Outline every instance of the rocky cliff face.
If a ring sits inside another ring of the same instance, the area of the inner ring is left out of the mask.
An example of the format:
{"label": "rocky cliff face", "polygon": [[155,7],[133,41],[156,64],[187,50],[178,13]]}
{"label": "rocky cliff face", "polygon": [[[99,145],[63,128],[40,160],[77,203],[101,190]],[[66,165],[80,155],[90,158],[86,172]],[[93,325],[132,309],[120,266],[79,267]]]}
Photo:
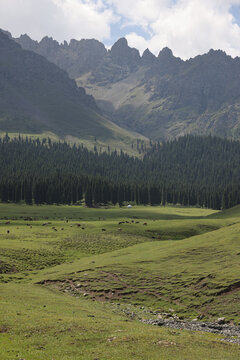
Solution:
{"label": "rocky cliff face", "polygon": [[141,58],[138,50],[129,47],[126,39],[125,38],[121,38],[113,45],[109,53],[110,56],[113,62],[114,63],[123,66],[128,66],[130,69],[135,70],[139,64]]}
{"label": "rocky cliff face", "polygon": [[[33,52],[24,50],[6,34],[0,30],[0,131],[18,132],[25,133],[36,133],[44,131],[51,131],[61,136],[68,135],[90,135],[94,136],[97,132],[106,134],[110,131],[104,127],[104,122],[95,101],[92,96],[86,94],[85,89],[77,87],[75,81],[69,78],[67,73],[48,61],[43,57],[38,55]],[[24,41],[32,46],[35,46],[28,37],[24,36]],[[49,54],[53,53],[53,49],[50,45]]]}
{"label": "rocky cliff face", "polygon": [[163,139],[170,138],[188,133],[207,134],[211,133],[221,136],[240,138],[240,59],[227,56],[224,52],[211,50],[206,54],[184,61],[174,56],[171,50],[167,48],[162,49],[156,58],[147,48],[141,57],[137,50],[129,47],[127,41],[123,38],[118,40],[108,52],[103,45],[95,40],[73,40],[69,43],[59,44],[52,39],[44,38],[39,44],[25,36],[15,40],[23,47],[41,54],[68,72],[71,77],[77,79],[78,85],[86,88],[88,93],[94,96],[102,110],[114,121],[124,127],[140,132],[145,135],[157,139]]}
{"label": "rocky cliff face", "polygon": [[[84,74],[91,72],[92,76],[93,82],[116,82],[126,77],[140,66],[141,62],[141,58],[138,50],[129,47],[126,39],[124,38],[119,39],[108,52],[102,43],[94,39],[88,40],[83,39],[79,41],[72,39],[69,44],[65,42],[61,44],[49,37],[45,37],[39,42],[32,40],[29,36],[25,34],[14,40],[21,45],[23,49],[29,50],[38,53],[68,72],[69,76],[76,79]],[[150,53],[145,55],[155,58],[154,55]]]}
{"label": "rocky cliff face", "polygon": [[87,40],[83,39],[79,41],[72,39],[69,44],[65,42],[61,44],[49,37],[45,37],[39,42],[35,41],[31,39],[25,34],[14,40],[21,45],[23,49],[33,51],[40,55],[44,56],[47,59],[66,71],[67,71],[70,77],[75,78],[96,68],[103,58],[107,55],[107,51],[104,45],[98,41],[93,39]]}

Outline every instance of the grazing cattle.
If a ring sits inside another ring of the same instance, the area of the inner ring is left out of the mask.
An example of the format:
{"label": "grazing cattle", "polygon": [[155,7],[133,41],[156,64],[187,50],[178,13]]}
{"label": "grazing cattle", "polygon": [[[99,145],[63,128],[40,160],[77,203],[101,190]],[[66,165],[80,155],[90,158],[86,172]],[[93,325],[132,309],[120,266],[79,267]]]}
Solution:
{"label": "grazing cattle", "polygon": [[104,228],[102,228],[102,231],[106,231],[106,229]]}
{"label": "grazing cattle", "polygon": [[5,223],[5,225],[9,225],[10,223],[10,221],[9,221]]}
{"label": "grazing cattle", "polygon": [[61,228],[61,230],[64,230],[64,228]]}
{"label": "grazing cattle", "polygon": [[10,230],[7,230],[8,235],[10,232]]}
{"label": "grazing cattle", "polygon": [[77,227],[81,227],[81,224],[77,224]]}
{"label": "grazing cattle", "polygon": [[82,231],[83,230],[86,228],[82,227]]}
{"label": "grazing cattle", "polygon": [[139,221],[137,221],[136,224],[139,224]]}
{"label": "grazing cattle", "polygon": [[146,226],[147,224],[147,223],[146,221],[145,223],[142,224]]}

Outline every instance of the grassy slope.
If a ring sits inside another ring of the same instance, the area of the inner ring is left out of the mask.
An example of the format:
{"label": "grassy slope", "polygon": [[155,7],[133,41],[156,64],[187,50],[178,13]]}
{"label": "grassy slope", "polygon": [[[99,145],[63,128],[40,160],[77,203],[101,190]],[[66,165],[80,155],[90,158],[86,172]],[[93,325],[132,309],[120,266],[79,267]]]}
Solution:
{"label": "grassy slope", "polygon": [[[145,137],[140,134],[130,131],[123,129],[117,125],[109,121],[105,118],[101,117],[101,123],[102,129],[106,128],[108,130],[104,135],[104,131],[100,134],[96,128],[95,136],[87,135],[83,133],[82,136],[76,136],[68,135],[60,137],[56,134],[52,132],[32,133],[21,133],[21,136],[30,138],[34,139],[38,138],[41,139],[45,138],[49,138],[53,141],[65,141],[71,145],[75,144],[80,145],[82,144],[86,147],[91,150],[93,150],[95,145],[98,150],[107,151],[109,145],[111,150],[123,151],[131,155],[136,156],[140,156],[136,148],[136,144],[138,139],[145,142],[148,146],[149,140]],[[18,137],[19,133],[10,131],[7,135],[11,138]],[[7,132],[0,132],[0,136],[3,137]],[[132,143],[134,145],[132,148]]]}
{"label": "grassy slope", "polygon": [[111,85],[101,86],[94,84],[89,79],[92,74],[85,74],[76,80],[78,86],[82,86],[86,88],[87,93],[94,96],[103,112],[108,113],[113,120],[125,128],[134,129],[139,132],[152,139],[162,140],[177,137],[177,136],[191,133],[200,135],[213,134],[220,137],[239,138],[239,104],[228,105],[224,105],[217,111],[206,111],[202,115],[189,106],[176,108],[176,105],[173,108],[174,96],[152,99],[153,89],[146,90],[143,84],[146,68],[143,67],[125,79]]}
{"label": "grassy slope", "polygon": [[238,359],[239,351],[238,347],[222,343],[219,336],[189,332],[155,328],[132,321],[128,321],[124,318],[112,313],[103,305],[49,291],[47,289],[26,285],[11,285],[0,286],[1,292],[1,316],[2,330],[0,346],[1,354],[1,359],[24,359],[28,360],[71,359],[118,359],[144,359],[158,360],[162,358],[167,360],[173,359]]}
{"label": "grassy slope", "polygon": [[[130,75],[129,77],[111,85],[101,86],[92,83],[89,79],[90,74],[85,74],[76,80],[78,86],[82,86],[86,89],[87,93],[92,95],[97,101],[103,112],[109,114],[111,118],[122,126],[129,128],[137,128],[141,122],[143,125],[145,120],[147,119],[148,128],[151,124],[151,120],[148,116],[156,104],[153,102],[149,102],[149,98],[150,94],[145,91],[144,86],[140,84],[145,74],[146,68],[142,68],[138,71]],[[153,138],[152,134],[150,138]]]}
{"label": "grassy slope", "polygon": [[[168,110],[172,106],[171,99],[167,98],[151,100],[152,91],[146,91],[143,84],[146,68],[142,68],[138,71],[130,75],[129,77],[111,85],[101,86],[92,83],[89,79],[90,74],[85,74],[76,80],[78,86],[82,86],[86,89],[87,93],[93,96],[98,102],[103,112],[109,113],[112,119],[122,126],[132,129],[136,129],[147,136],[153,139],[164,139],[184,133],[190,129],[194,132],[195,126],[195,122],[192,126],[192,118],[196,118],[196,114],[190,109],[181,109],[176,111],[178,118]],[[198,128],[202,128],[202,124],[197,124]],[[188,122],[186,119],[190,119]]]}
{"label": "grassy slope", "polygon": [[[63,206],[40,206],[0,205],[0,252],[1,256],[0,295],[0,347],[1,359],[23,358],[27,360],[44,359],[160,359],[239,359],[239,347],[221,342],[221,336],[150,327],[128,319],[115,312],[116,303],[142,305],[152,309],[167,310],[171,307],[178,314],[188,318],[201,312],[206,317],[218,317],[223,315],[239,323],[239,289],[217,296],[216,292],[223,290],[239,279],[239,256],[240,250],[239,235],[240,225],[238,207],[223,214],[203,209],[149,207],[98,209]],[[51,279],[58,281],[45,288],[35,283]],[[109,296],[114,288],[117,295],[115,299]],[[78,292],[74,286],[80,282],[81,286]],[[65,281],[70,279],[73,284],[71,288]],[[118,221],[135,221],[119,225]],[[91,301],[94,297],[98,299],[112,301]],[[42,226],[47,221],[50,225]]]}

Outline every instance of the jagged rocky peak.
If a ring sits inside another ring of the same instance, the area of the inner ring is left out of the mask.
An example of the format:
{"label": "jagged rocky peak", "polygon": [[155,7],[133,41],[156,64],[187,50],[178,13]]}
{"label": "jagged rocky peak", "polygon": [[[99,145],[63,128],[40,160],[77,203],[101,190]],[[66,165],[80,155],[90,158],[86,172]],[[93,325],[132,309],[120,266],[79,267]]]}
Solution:
{"label": "jagged rocky peak", "polygon": [[107,55],[107,51],[104,45],[104,44],[97,40],[93,39],[82,39],[78,41],[79,40],[72,39],[69,44],[69,48],[70,50],[79,52],[79,51],[83,52],[84,51],[91,52],[93,56],[103,57],[103,56]]}
{"label": "jagged rocky peak", "polygon": [[115,51],[117,49],[125,49],[123,48],[127,49],[129,48],[127,39],[123,37],[121,38],[119,38],[113,45],[111,49],[111,51]]}
{"label": "jagged rocky peak", "polygon": [[12,48],[13,49],[17,47],[17,48],[21,46],[20,45],[15,43],[14,41],[11,41],[11,37],[8,32],[4,31],[1,30],[0,33],[0,44],[1,50],[4,50],[5,46],[6,48],[7,46],[8,50]]}
{"label": "jagged rocky peak", "polygon": [[158,59],[162,59],[167,60],[174,57],[174,56],[172,52],[172,50],[167,47],[165,47],[159,52]]}
{"label": "jagged rocky peak", "polygon": [[[1,66],[0,77],[1,91],[0,104],[1,131],[26,132],[30,129],[33,132],[51,131],[61,135],[66,134],[74,135],[83,131],[91,131],[94,136],[94,126],[99,123],[99,128],[102,129],[98,119],[98,110],[95,102],[92,97],[87,95],[84,89],[78,89],[75,82],[68,77],[67,73],[41,56],[32,51],[24,51],[19,44],[0,31],[0,62]],[[91,125],[92,120],[95,125]]]}
{"label": "jagged rocky peak", "polygon": [[177,73],[181,64],[185,62],[179,58],[174,56],[172,52],[172,50],[167,47],[164,47],[160,52],[157,59],[157,63],[158,71],[160,71],[160,73]]}
{"label": "jagged rocky peak", "polygon": [[[225,51],[219,50],[210,49],[208,52],[202,55],[199,55],[185,62],[195,66],[206,66],[206,69],[210,70],[211,67],[211,74],[209,75],[215,74],[219,69],[219,67],[221,67],[223,72],[226,71],[223,69],[228,67],[230,68],[234,66],[239,64],[239,61],[237,57],[233,59],[231,56],[227,55]],[[220,71],[218,75],[223,76]]]}
{"label": "jagged rocky peak", "polygon": [[210,49],[208,53],[207,54],[207,55],[212,56],[224,56],[224,57],[228,56],[230,59],[231,57],[227,55],[225,51],[218,49],[219,50]]}
{"label": "jagged rocky peak", "polygon": [[227,53],[226,52],[222,50],[218,50],[210,49],[208,53],[206,55],[205,53],[205,58],[209,61],[220,63],[230,63],[228,64],[234,63],[238,61],[238,58],[233,59],[231,56],[227,55]]}
{"label": "jagged rocky peak", "polygon": [[61,47],[65,48],[69,48],[67,47],[69,46],[67,41],[65,39],[61,45]]}
{"label": "jagged rocky peak", "polygon": [[25,41],[32,42],[33,40],[25,33],[26,34],[21,34],[19,38],[21,41]]}
{"label": "jagged rocky peak", "polygon": [[10,32],[3,29],[0,29],[0,32],[4,33],[6,35],[10,38],[12,38],[12,36]]}
{"label": "jagged rocky peak", "polygon": [[18,38],[14,40],[17,41],[25,50],[25,48],[31,50],[35,49],[38,44],[38,42],[33,40],[26,34],[23,34]]}
{"label": "jagged rocky peak", "polygon": [[112,59],[116,64],[123,65],[129,65],[130,67],[134,67],[138,65],[141,59],[140,55],[138,50],[134,48],[130,48],[126,39],[124,38],[120,38],[112,47],[109,53]]}
{"label": "jagged rocky peak", "polygon": [[155,60],[156,62],[156,57],[153,53],[152,54],[148,48],[143,52],[142,56],[141,61],[143,65],[150,65],[154,64]]}
{"label": "jagged rocky peak", "polygon": [[60,46],[58,42],[51,37],[46,36],[44,37],[43,37],[41,41],[39,43],[40,46],[54,47],[57,48]]}

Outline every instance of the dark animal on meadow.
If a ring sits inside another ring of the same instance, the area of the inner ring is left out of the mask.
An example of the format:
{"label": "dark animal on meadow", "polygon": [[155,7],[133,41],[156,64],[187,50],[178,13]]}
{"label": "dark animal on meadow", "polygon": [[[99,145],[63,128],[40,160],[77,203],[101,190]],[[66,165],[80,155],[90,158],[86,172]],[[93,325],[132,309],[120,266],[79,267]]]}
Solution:
{"label": "dark animal on meadow", "polygon": [[146,226],[148,224],[146,222],[142,224]]}
{"label": "dark animal on meadow", "polygon": [[10,221],[9,221],[5,223],[5,225],[9,225],[10,223]]}
{"label": "dark animal on meadow", "polygon": [[124,223],[125,222],[121,221],[117,224],[120,225]]}
{"label": "dark animal on meadow", "polygon": [[102,228],[102,231],[106,231],[106,229]]}
{"label": "dark animal on meadow", "polygon": [[82,231],[83,230],[86,228],[82,227]]}
{"label": "dark animal on meadow", "polygon": [[81,227],[81,224],[77,224],[77,227]]}
{"label": "dark animal on meadow", "polygon": [[55,231],[58,231],[56,230],[58,229],[54,228]]}
{"label": "dark animal on meadow", "polygon": [[137,221],[136,224],[139,224],[139,221]]}
{"label": "dark animal on meadow", "polygon": [[10,230],[7,230],[8,235],[10,232]]}
{"label": "dark animal on meadow", "polygon": [[134,220],[130,221],[133,223],[134,223]]}
{"label": "dark animal on meadow", "polygon": [[61,228],[61,230],[64,230],[64,228]]}

